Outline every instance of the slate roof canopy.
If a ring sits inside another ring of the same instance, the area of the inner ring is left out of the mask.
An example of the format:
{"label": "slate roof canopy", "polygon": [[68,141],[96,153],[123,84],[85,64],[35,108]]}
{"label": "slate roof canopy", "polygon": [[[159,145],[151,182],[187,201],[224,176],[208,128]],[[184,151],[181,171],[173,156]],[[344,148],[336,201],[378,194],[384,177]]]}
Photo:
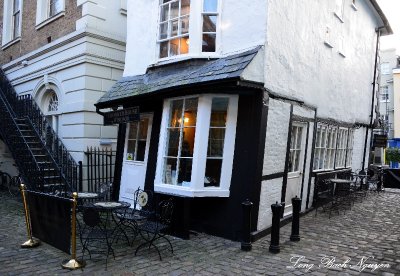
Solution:
{"label": "slate roof canopy", "polygon": [[243,72],[260,50],[262,46],[258,46],[249,50],[243,52],[212,60],[194,59],[168,65],[148,68],[146,74],[134,76],[124,77],[115,83],[107,93],[100,98],[96,105],[97,107],[102,108],[111,107],[107,104],[118,100],[132,98],[141,95],[158,92],[166,89],[175,88],[183,86],[217,81],[222,80],[230,80],[239,79]]}

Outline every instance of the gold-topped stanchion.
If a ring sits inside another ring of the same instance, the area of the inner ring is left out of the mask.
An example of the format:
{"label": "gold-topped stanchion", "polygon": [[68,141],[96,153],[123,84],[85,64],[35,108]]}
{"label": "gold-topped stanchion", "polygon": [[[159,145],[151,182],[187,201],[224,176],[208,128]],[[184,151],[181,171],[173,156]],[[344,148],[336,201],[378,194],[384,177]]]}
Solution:
{"label": "gold-topped stanchion", "polygon": [[21,183],[20,188],[23,200],[24,207],[25,213],[25,217],[27,230],[28,238],[29,240],[25,242],[20,246],[23,248],[31,248],[36,247],[40,245],[40,241],[38,240],[33,239],[32,234],[31,224],[30,219],[29,210],[26,199],[26,192],[25,185]]}
{"label": "gold-topped stanchion", "polygon": [[76,210],[78,194],[75,191],[73,194],[73,200],[72,217],[71,221],[72,239],[71,260],[66,260],[62,263],[62,267],[66,269],[70,269],[72,270],[81,268],[85,267],[85,262],[80,260],[78,261],[76,258]]}

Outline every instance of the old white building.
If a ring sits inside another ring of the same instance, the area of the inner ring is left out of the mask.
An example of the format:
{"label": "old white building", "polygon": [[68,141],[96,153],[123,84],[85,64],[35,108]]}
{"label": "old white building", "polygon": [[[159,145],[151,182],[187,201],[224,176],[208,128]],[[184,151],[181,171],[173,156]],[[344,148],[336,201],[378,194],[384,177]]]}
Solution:
{"label": "old white building", "polygon": [[252,211],[252,230],[256,236],[266,233],[271,224],[271,203],[286,202],[285,217],[291,214],[291,198],[297,195],[302,198],[302,211],[312,207],[315,175],[329,171],[332,176],[351,170],[359,170],[368,166],[371,113],[376,90],[374,76],[376,67],[377,41],[381,35],[391,33],[391,28],[375,0],[300,1],[278,0],[239,1],[227,0],[154,0],[142,1],[128,1],[128,24],[126,61],[124,75],[96,104],[99,113],[103,114],[111,109],[132,112],[132,106],[140,109],[140,121],[119,121],[119,142],[120,200],[133,200],[133,191],[138,187],[154,190],[160,197],[164,194],[177,196],[176,215],[185,221],[184,226],[235,239],[240,236],[242,211],[241,204],[247,197],[254,203]]}
{"label": "old white building", "polygon": [[44,115],[75,161],[84,161],[84,151],[89,146],[98,146],[102,145],[115,148],[117,133],[116,126],[103,126],[103,118],[95,112],[94,103],[121,77],[124,68],[126,37],[126,0],[109,1],[105,0],[57,0],[51,1],[37,0],[0,0],[0,9],[2,25],[0,59],[1,68],[19,96],[30,95],[37,104]]}

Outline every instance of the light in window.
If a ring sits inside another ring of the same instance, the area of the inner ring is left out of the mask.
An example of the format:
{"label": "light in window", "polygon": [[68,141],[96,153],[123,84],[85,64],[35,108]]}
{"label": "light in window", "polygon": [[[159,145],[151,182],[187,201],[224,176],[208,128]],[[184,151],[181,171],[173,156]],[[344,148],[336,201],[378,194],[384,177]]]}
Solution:
{"label": "light in window", "polygon": [[163,183],[184,186],[189,186],[191,181],[193,156],[197,118],[198,98],[189,98],[187,99],[183,99],[171,101],[170,110],[169,123],[167,129],[167,140],[166,151],[164,159]]}
{"label": "light in window", "polygon": [[172,1],[161,1],[160,10],[159,37],[160,42],[159,57],[162,58],[184,54],[188,53],[189,27],[190,0],[174,0]]}

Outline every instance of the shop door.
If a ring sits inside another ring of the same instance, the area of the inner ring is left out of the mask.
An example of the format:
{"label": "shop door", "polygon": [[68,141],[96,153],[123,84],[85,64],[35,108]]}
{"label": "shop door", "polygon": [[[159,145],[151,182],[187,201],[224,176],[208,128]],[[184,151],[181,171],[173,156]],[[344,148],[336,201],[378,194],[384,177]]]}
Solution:
{"label": "shop door", "polygon": [[305,148],[306,124],[297,123],[293,123],[291,130],[291,136],[288,174],[287,184],[285,198],[285,205],[284,216],[292,214],[292,204],[291,199],[296,196],[301,197],[300,193],[301,191],[302,178],[304,158]]}
{"label": "shop door", "polygon": [[122,170],[120,190],[119,200],[127,201],[133,204],[133,198],[135,190],[139,188],[144,189],[145,178],[146,174],[148,155],[152,123],[152,114],[140,114],[140,122],[133,122],[128,124],[126,134]]}

